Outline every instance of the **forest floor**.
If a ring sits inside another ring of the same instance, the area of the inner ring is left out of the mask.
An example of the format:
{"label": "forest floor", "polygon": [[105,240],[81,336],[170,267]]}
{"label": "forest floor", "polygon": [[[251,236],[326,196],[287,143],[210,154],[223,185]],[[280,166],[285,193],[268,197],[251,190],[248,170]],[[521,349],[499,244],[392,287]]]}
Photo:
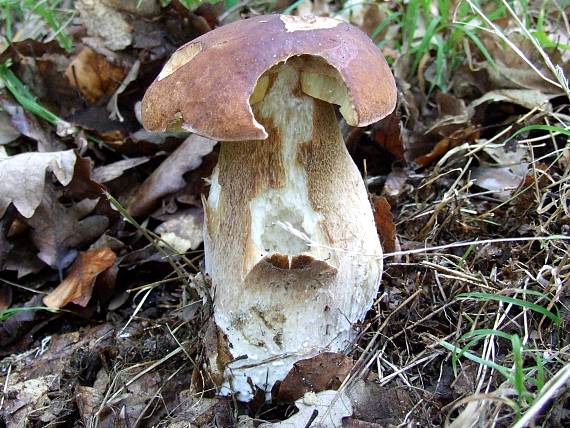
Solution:
{"label": "forest floor", "polygon": [[[293,400],[307,391],[301,382],[267,403],[262,395],[247,404],[217,394],[208,370],[210,304],[204,293],[201,196],[209,191],[207,180],[217,160],[218,146],[196,147],[187,132],[149,133],[140,124],[140,100],[176,47],[221,25],[265,13],[313,14],[341,18],[361,27],[382,50],[398,83],[398,105],[393,115],[365,128],[351,128],[341,121],[345,142],[368,187],[385,253],[382,287],[353,347],[343,355],[331,354],[298,368],[297,378],[312,376],[315,391],[341,388],[351,402],[352,412],[338,423],[344,427],[433,426],[467,427],[472,426],[570,426],[570,94],[567,78],[570,67],[570,7],[566,1],[389,1],[383,2],[258,0],[200,5],[192,1],[118,0],[49,0],[45,2],[0,0],[0,395],[0,426],[251,427],[286,419],[305,406]],[[311,406],[307,419],[301,426],[310,426]]]}

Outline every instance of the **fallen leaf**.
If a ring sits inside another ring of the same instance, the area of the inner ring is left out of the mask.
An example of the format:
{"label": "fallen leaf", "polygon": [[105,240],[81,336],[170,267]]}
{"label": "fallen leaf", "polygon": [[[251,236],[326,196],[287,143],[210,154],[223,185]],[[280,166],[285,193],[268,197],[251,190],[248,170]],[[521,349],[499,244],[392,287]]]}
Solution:
{"label": "fallen leaf", "polygon": [[0,145],[6,144],[11,142],[17,139],[21,135],[19,131],[13,126],[9,115],[5,111],[0,110]]}
{"label": "fallen leaf", "polygon": [[196,249],[203,241],[203,210],[200,208],[192,208],[190,209],[178,212],[172,215],[155,229],[155,233],[160,234],[161,239],[175,249],[178,253],[182,254],[190,250]]}
{"label": "fallen leaf", "polygon": [[47,266],[37,256],[37,249],[35,248],[28,235],[27,234],[10,241],[13,247],[6,257],[4,264],[3,269],[7,271],[16,271],[18,279],[33,273],[37,273]]}
{"label": "fallen leaf", "polygon": [[72,180],[76,160],[76,156],[73,150],[68,151],[41,153],[34,152],[18,154],[4,159],[0,159],[0,217],[3,216],[8,206],[13,203],[16,208],[24,217],[29,218],[33,216],[35,211],[42,201],[45,183],[46,170],[51,171],[62,185],[68,185]]}
{"label": "fallen leaf", "polygon": [[[496,64],[491,64],[486,61],[474,64],[474,68],[484,69],[488,74],[489,86],[486,90],[516,88],[535,89],[547,94],[562,93],[562,89],[544,79],[523,60],[519,54],[509,47],[506,47],[502,40],[489,33],[480,33],[480,38]],[[557,81],[539,51],[535,47],[530,39],[520,32],[512,31],[505,34],[509,39],[535,68],[552,81]],[[553,64],[561,64],[564,75],[568,75],[567,63],[563,65],[560,50],[555,49],[547,52]]]}
{"label": "fallen leaf", "polygon": [[137,190],[128,209],[132,216],[141,216],[150,213],[157,205],[162,197],[180,190],[184,188],[186,184],[183,175],[187,172],[191,171],[197,168],[201,165],[203,157],[212,152],[213,149],[217,142],[194,134],[192,134],[171,154],[162,163],[142,184]]}
{"label": "fallen leaf", "polygon": [[102,183],[107,183],[121,176],[127,170],[132,169],[149,161],[149,157],[138,157],[136,158],[126,159],[105,165],[95,168],[92,173],[91,177],[95,182]]}
{"label": "fallen leaf", "polygon": [[68,275],[58,286],[43,299],[43,303],[47,306],[53,308],[61,308],[65,306],[69,303],[73,303],[83,307],[87,306],[91,298],[96,278],[103,272],[111,267],[114,263],[116,259],[116,254],[109,247],[82,252],[72,266]]}
{"label": "fallen leaf", "polygon": [[464,101],[451,94],[442,92],[438,92],[435,97],[438,112],[437,116],[433,122],[425,132],[433,134],[442,137],[447,137],[461,129],[464,129],[469,124],[473,112],[466,107]]}
{"label": "fallen leaf", "polygon": [[284,401],[293,401],[298,399],[308,392],[319,392],[332,389],[337,389],[349,373],[353,365],[353,360],[349,356],[331,352],[324,352],[314,357],[298,361],[294,365],[285,378],[279,385],[277,395],[278,399]]}
{"label": "fallen leaf", "polygon": [[104,394],[96,388],[87,386],[78,385],[75,389],[75,399],[80,417],[84,420],[85,425],[88,425],[92,415],[95,414],[100,407],[104,400]]}
{"label": "fallen leaf", "polygon": [[415,160],[416,163],[421,166],[426,166],[430,164],[434,161],[438,159],[446,153],[447,153],[452,146],[452,143],[449,138],[444,138],[439,141],[436,144],[429,153],[418,157]]}
{"label": "fallen leaf", "polygon": [[382,246],[384,252],[389,253],[395,252],[396,246],[396,227],[393,220],[393,216],[390,205],[384,196],[373,196],[372,200],[374,207],[374,216],[376,227]]}
{"label": "fallen leaf", "polygon": [[126,72],[123,68],[115,65],[110,62],[103,56],[98,54],[90,48],[84,47],[77,57],[71,61],[65,72],[65,75],[71,86],[77,88],[85,99],[91,103],[95,103],[102,97],[110,97],[118,87],[125,76]]}
{"label": "fallen leaf", "polygon": [[397,202],[404,193],[405,185],[408,179],[409,172],[402,168],[395,167],[388,175],[384,184],[383,194],[387,199],[391,206],[392,205]]}
{"label": "fallen leaf", "polygon": [[515,174],[507,167],[491,167],[484,166],[472,168],[471,177],[475,182],[476,185],[484,189],[492,191],[495,196],[502,200],[507,200],[523,181],[524,176],[519,176]]}
{"label": "fallen leaf", "polygon": [[132,28],[127,22],[121,13],[99,0],[78,0],[74,5],[79,12],[82,23],[85,27],[90,35],[99,37],[103,40],[106,47],[114,51],[124,49],[132,43]]}
{"label": "fallen leaf", "polygon": [[479,138],[479,129],[472,127],[468,127],[457,130],[449,136],[441,139],[437,143],[431,150],[429,153],[418,157],[414,160],[419,166],[425,167],[441,157],[452,148],[460,144],[467,142],[471,143],[475,141]]}
{"label": "fallen leaf", "polygon": [[[112,342],[112,335],[114,331],[110,324],[100,324],[95,326],[64,334],[53,333],[44,341],[42,349],[27,355],[21,355],[17,363],[12,365],[10,376],[6,386],[1,416],[7,426],[44,426],[56,424],[55,419],[63,420],[68,413],[73,402],[72,395],[79,382],[79,376],[67,376],[71,371],[80,370],[84,373],[96,366],[101,352],[109,348]],[[60,401],[62,396],[66,397],[64,402]],[[66,378],[66,382],[61,382],[61,378]],[[35,311],[38,313],[46,311]]]}
{"label": "fallen leaf", "polygon": [[401,132],[400,122],[401,116],[398,108],[395,112],[373,125],[371,131],[371,135],[373,140],[387,151],[400,160],[404,160],[404,147]]}
{"label": "fallen leaf", "polygon": [[118,99],[119,95],[125,91],[129,84],[137,79],[141,63],[140,60],[136,60],[132,66],[124,79],[114,93],[107,104],[107,109],[110,113],[109,117],[113,120],[118,120],[123,123],[124,119],[119,110],[118,103]]}
{"label": "fallen leaf", "polygon": [[382,426],[391,426],[396,425],[401,422],[402,415],[406,414],[416,403],[408,391],[404,388],[384,387],[373,381],[368,379],[359,379],[347,389],[347,394],[353,406],[354,412],[353,417],[365,422],[378,423]]}
{"label": "fallen leaf", "polygon": [[532,89],[504,89],[487,92],[481,97],[471,102],[468,109],[473,109],[481,104],[495,102],[507,102],[521,106],[531,110],[535,108],[544,111],[551,111],[552,107],[549,101],[551,97],[538,90]]}
{"label": "fallen leaf", "polygon": [[0,106],[9,116],[11,124],[17,132],[37,142],[38,144],[38,151],[43,152],[52,152],[64,150],[65,146],[54,137],[51,133],[47,131],[37,118],[32,114],[26,111],[16,102],[10,97],[3,95],[0,90]]}
{"label": "fallen leaf", "polygon": [[108,217],[101,215],[89,215],[97,204],[99,200],[85,199],[70,207],[65,207],[59,202],[55,191],[49,187],[46,188],[42,202],[32,217],[27,222],[32,228],[32,240],[39,250],[38,257],[44,262],[55,269],[62,269],[69,265],[76,255],[76,249],[79,245],[94,241],[105,231],[109,222]]}

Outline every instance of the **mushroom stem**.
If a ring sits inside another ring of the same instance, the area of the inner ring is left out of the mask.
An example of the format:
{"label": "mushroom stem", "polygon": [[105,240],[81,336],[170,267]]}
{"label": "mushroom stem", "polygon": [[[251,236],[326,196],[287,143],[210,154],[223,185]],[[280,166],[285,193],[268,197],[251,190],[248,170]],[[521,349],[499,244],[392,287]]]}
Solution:
{"label": "mushroom stem", "polygon": [[240,400],[250,399],[253,392],[250,382],[269,392],[277,380],[282,380],[296,361],[313,356],[326,350],[339,352],[347,348],[354,337],[353,324],[362,319],[372,304],[378,288],[382,272],[382,253],[365,187],[359,172],[349,156],[339,129],[333,106],[302,93],[300,79],[304,59],[294,58],[267,71],[269,85],[263,99],[252,106],[256,118],[265,128],[269,136],[265,141],[222,142],[218,165],[214,172],[206,210],[205,243],[205,266],[214,286],[214,316],[217,327],[225,338],[225,354],[239,359],[224,365],[224,383],[222,393],[237,392]]}

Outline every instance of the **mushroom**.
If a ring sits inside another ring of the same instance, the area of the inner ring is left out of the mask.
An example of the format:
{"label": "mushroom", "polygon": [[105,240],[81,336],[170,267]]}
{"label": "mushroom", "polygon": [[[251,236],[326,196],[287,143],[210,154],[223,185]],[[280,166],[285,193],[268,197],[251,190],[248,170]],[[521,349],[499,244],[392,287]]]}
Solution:
{"label": "mushroom", "polygon": [[251,399],[254,386],[270,392],[276,382],[283,379],[295,362],[326,351],[343,352],[355,338],[354,324],[366,315],[378,291],[383,268],[382,251],[364,183],[344,144],[333,105],[337,105],[348,125],[364,126],[382,119],[395,108],[396,90],[394,79],[381,53],[364,32],[342,21],[321,17],[270,15],[234,22],[210,32],[177,49],[146,93],[141,106],[144,127],[156,131],[179,127],[222,142],[205,209],[204,244],[206,273],[211,277],[214,299],[214,320],[218,329],[219,353],[230,359],[222,365],[221,394],[237,393],[238,400]]}

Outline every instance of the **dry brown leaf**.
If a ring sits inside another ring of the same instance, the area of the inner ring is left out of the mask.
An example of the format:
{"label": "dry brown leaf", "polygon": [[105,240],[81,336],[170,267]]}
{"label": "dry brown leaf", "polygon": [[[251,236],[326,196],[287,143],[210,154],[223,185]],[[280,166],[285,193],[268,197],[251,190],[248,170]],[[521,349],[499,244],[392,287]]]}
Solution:
{"label": "dry brown leaf", "polygon": [[212,152],[215,145],[216,141],[192,134],[171,155],[167,157],[157,169],[142,184],[137,190],[135,195],[128,209],[132,216],[141,216],[150,213],[156,206],[161,198],[167,195],[178,191],[184,188],[186,184],[183,175],[187,172],[196,169],[201,165],[203,157]]}
{"label": "dry brown leaf", "polygon": [[126,21],[121,13],[98,0],[79,0],[74,4],[80,15],[82,24],[86,27],[88,33],[93,36],[99,37],[103,40],[106,47],[112,50],[120,50],[125,48],[132,43],[132,28]]}
{"label": "dry brown leaf", "polygon": [[[482,32],[480,36],[490,55],[495,60],[495,64],[490,64],[486,61],[476,64],[475,68],[481,68],[487,71],[490,85],[490,89],[497,89],[518,88],[535,89],[547,94],[561,93],[562,89],[543,79],[537,72],[533,70],[521,56],[510,47],[506,47],[502,40],[491,34]],[[535,47],[530,39],[520,32],[513,31],[506,34],[510,40],[528,60],[535,67],[545,76],[555,82],[557,80],[545,62],[543,57]],[[559,50],[547,52],[553,64],[561,64],[566,74],[568,65],[563,63]]]}
{"label": "dry brown leaf", "polygon": [[487,92],[481,97],[471,102],[468,109],[472,109],[484,103],[497,102],[506,102],[515,104],[529,109],[530,110],[536,108],[545,111],[551,111],[552,107],[549,101],[550,97],[538,90],[532,89],[504,89]]}
{"label": "dry brown leaf", "polygon": [[298,361],[294,365],[285,378],[278,387],[277,398],[283,401],[294,401],[301,397],[308,392],[319,392],[332,389],[337,389],[350,372],[353,366],[353,360],[349,356],[331,352],[324,352],[314,357]]}
{"label": "dry brown leaf", "polygon": [[398,108],[395,112],[373,125],[371,133],[372,139],[378,144],[398,159],[403,160],[404,158],[404,147],[401,133],[400,122],[401,116]]}
{"label": "dry brown leaf", "polygon": [[396,247],[396,227],[393,220],[393,216],[390,205],[384,196],[374,196],[372,200],[374,207],[374,216],[376,227],[382,246],[384,252],[391,253],[395,251]]}
{"label": "dry brown leaf", "polygon": [[424,167],[430,164],[434,161],[438,159],[454,147],[465,142],[471,143],[475,141],[479,138],[479,129],[472,127],[468,127],[457,130],[448,137],[441,139],[432,149],[429,153],[418,157],[414,160],[420,166]]}
{"label": "dry brown leaf", "polygon": [[65,268],[75,258],[76,249],[79,245],[94,241],[106,230],[109,220],[105,215],[89,215],[95,208],[98,203],[98,199],[84,199],[80,202],[70,207],[65,207],[59,202],[55,191],[50,187],[46,187],[42,202],[34,214],[28,221],[33,230],[31,235],[34,243],[39,250],[38,258],[53,268],[58,269]]}
{"label": "dry brown leaf", "polygon": [[65,75],[71,86],[77,88],[85,99],[91,103],[95,103],[103,96],[110,97],[120,84],[123,79],[126,75],[126,70],[111,63],[102,55],[98,54],[90,48],[84,47],[77,57],[70,63],[65,72]]}
{"label": "dry brown leaf", "polygon": [[126,159],[105,165],[98,167],[94,169],[91,178],[95,181],[99,183],[106,183],[115,179],[121,176],[127,170],[148,162],[149,158],[148,156]]}
{"label": "dry brown leaf", "polygon": [[53,308],[61,308],[71,303],[84,307],[89,303],[97,276],[112,266],[116,259],[116,255],[109,247],[82,252],[72,266],[68,276],[59,284],[57,288],[50,293],[43,299],[43,303],[47,306]]}
{"label": "dry brown leaf", "polygon": [[446,153],[452,147],[451,144],[450,138],[443,138],[434,146],[430,152],[424,155],[417,157],[415,160],[416,163],[421,166],[426,166],[430,164],[434,161],[438,159]]}
{"label": "dry brown leaf", "polygon": [[178,212],[172,215],[156,228],[155,233],[160,234],[161,240],[168,244],[178,252],[182,254],[189,250],[195,250],[203,241],[203,210],[200,208],[190,208],[190,209]]}
{"label": "dry brown leaf", "polygon": [[45,183],[46,170],[50,170],[64,186],[70,183],[73,177],[76,156],[73,150],[68,151],[41,153],[35,152],[18,154],[4,159],[0,159],[0,217],[2,217],[9,205],[13,203],[16,208],[24,217],[29,218],[33,216],[36,209],[42,201]]}

